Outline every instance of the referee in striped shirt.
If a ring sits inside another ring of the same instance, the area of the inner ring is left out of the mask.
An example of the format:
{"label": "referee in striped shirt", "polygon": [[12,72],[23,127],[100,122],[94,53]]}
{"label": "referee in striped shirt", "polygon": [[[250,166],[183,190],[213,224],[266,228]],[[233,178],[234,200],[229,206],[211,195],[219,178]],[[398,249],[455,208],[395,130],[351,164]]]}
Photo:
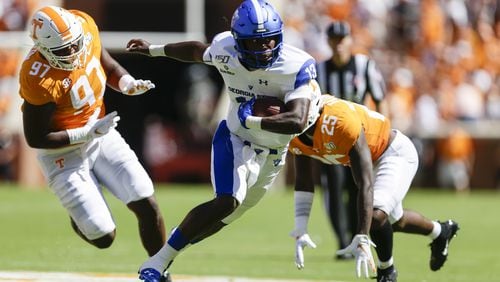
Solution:
{"label": "referee in striped shirt", "polygon": [[[334,21],[327,28],[328,43],[333,53],[332,58],[317,65],[318,75],[317,79],[323,93],[328,93],[337,97],[360,104],[365,104],[367,96],[371,96],[377,111],[387,116],[387,106],[384,100],[386,89],[384,80],[374,61],[364,54],[352,54],[353,41],[350,26],[347,22],[339,21]],[[357,230],[357,214],[356,210],[357,200],[357,188],[355,184],[349,167],[338,165],[329,165],[321,164],[321,185],[324,189],[325,205],[329,218],[339,243],[339,250],[347,247],[350,243]],[[353,256],[337,255],[336,259],[351,259]],[[346,191],[348,197],[343,197]]]}

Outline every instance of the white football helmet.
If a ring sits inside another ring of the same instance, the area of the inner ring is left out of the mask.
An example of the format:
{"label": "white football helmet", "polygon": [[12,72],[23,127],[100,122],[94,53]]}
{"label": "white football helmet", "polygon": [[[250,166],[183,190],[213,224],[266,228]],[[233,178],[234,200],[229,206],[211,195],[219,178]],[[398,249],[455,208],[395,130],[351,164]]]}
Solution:
{"label": "white football helmet", "polygon": [[30,35],[34,42],[36,48],[48,61],[52,67],[64,70],[70,71],[83,66],[86,47],[84,43],[84,37],[82,24],[75,15],[62,8],[53,6],[47,6],[35,12],[31,20]]}

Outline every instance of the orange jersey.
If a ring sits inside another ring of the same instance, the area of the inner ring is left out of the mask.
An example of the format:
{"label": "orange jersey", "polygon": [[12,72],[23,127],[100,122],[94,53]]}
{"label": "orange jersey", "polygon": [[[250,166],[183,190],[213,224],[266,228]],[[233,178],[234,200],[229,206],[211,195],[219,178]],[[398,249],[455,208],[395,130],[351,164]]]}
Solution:
{"label": "orange jersey", "polygon": [[437,145],[438,152],[441,158],[448,161],[462,160],[466,160],[472,157],[474,153],[474,148],[473,141],[470,135],[463,129],[458,128],[453,130],[447,137],[438,141],[438,147]]}
{"label": "orange jersey", "polygon": [[372,111],[366,107],[355,103],[340,99],[327,95],[322,95],[323,110],[315,125],[315,129],[313,135],[313,146],[304,145],[297,136],[292,140],[289,147],[289,151],[295,155],[305,155],[320,160],[324,163],[329,164],[341,164],[350,165],[349,153],[359,136],[361,130],[363,130],[372,156],[372,160],[375,161],[381,156],[387,147],[389,142],[391,127],[390,121],[378,112]]}
{"label": "orange jersey", "polygon": [[101,44],[98,29],[93,19],[83,12],[71,10],[70,12],[76,15],[83,24],[85,53],[81,56],[85,58],[83,66],[72,71],[66,71],[52,67],[44,57],[34,47],[30,52],[22,64],[20,72],[20,96],[27,102],[34,105],[43,105],[49,103],[56,103],[56,109],[53,116],[51,128],[56,131],[80,127],[85,125],[92,114],[96,109],[101,108],[100,116],[105,115],[103,99],[106,83],[106,75],[101,64]]}

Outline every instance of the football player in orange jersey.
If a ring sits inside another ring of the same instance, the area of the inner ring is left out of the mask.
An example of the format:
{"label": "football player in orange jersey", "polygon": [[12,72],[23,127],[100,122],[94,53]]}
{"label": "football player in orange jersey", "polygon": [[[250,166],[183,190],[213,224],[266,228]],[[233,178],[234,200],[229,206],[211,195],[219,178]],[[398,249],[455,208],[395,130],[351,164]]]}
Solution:
{"label": "football player in orange jersey", "polygon": [[97,27],[93,19],[84,12],[51,6],[46,6],[35,12],[31,19],[29,31],[35,45],[25,59],[20,70],[20,94],[24,101],[22,108],[25,138],[30,146],[37,149],[38,157],[49,186],[69,213],[72,228],[84,240],[98,248],[108,248],[115,238],[116,226],[110,211],[101,193],[101,185],[105,187],[137,216],[142,243],[148,254],[153,255],[163,246],[165,239],[164,222],[153,193],[153,183],[133,152],[115,128],[119,119],[115,112],[106,115],[103,100],[106,85],[126,95],[139,95],[154,87],[150,80],[136,80],[102,47]]}
{"label": "football player in orange jersey", "polygon": [[291,234],[303,242],[302,247],[296,249],[296,261],[299,268],[304,267],[303,247],[316,247],[307,233],[307,224],[313,199],[314,182],[311,164],[312,158],[317,159],[326,164],[341,164],[350,166],[355,181],[358,187],[358,232],[348,247],[338,251],[339,254],[352,254],[356,260],[356,275],[369,277],[369,270],[375,271],[375,265],[371,252],[371,246],[375,246],[379,261],[377,268],[377,281],[397,281],[397,273],[393,263],[392,249],[393,241],[393,231],[426,235],[432,238],[430,268],[437,271],[445,262],[448,252],[448,244],[458,231],[458,224],[450,219],[443,222],[431,221],[415,211],[403,210],[402,203],[418,167],[418,157],[415,147],[407,137],[397,130],[391,129],[390,121],[378,112],[372,111],[364,106],[323,94],[321,114],[315,124],[304,133],[292,140],[289,150],[295,157],[295,229]]}

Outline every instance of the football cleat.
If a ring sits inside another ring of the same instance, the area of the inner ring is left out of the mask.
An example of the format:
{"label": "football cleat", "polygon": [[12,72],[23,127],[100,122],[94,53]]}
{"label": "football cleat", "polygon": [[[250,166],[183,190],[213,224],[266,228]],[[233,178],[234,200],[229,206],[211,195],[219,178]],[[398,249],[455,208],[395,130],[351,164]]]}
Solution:
{"label": "football cleat", "polygon": [[448,250],[451,239],[455,237],[457,232],[459,229],[458,223],[457,223],[452,220],[449,220],[445,222],[439,222],[441,226],[441,232],[439,236],[430,243],[431,251],[430,266],[431,270],[436,271],[440,269],[444,264],[447,258],[448,254]]}
{"label": "football cleat", "polygon": [[169,281],[167,280],[162,280],[162,277],[164,277],[160,272],[155,269],[151,268],[146,268],[139,271],[139,279],[145,282],[158,282]]}
{"label": "football cleat", "polygon": [[160,281],[161,282],[172,282],[172,280],[171,276],[169,272],[166,272],[161,276]]}
{"label": "football cleat", "polygon": [[377,282],[397,282],[397,277],[398,275],[396,270],[394,266],[391,267],[383,270],[381,269],[377,269],[377,276],[376,278]]}

